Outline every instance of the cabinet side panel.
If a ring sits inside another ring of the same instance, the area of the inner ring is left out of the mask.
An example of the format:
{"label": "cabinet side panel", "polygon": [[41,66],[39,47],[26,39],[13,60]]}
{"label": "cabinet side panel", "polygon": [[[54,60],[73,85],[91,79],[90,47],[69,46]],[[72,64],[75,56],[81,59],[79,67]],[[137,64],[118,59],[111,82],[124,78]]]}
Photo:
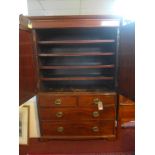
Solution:
{"label": "cabinet side panel", "polygon": [[120,41],[119,58],[119,66],[118,79],[119,93],[125,96],[130,98],[130,99],[134,100],[135,96],[135,25],[136,24],[132,23],[121,27],[120,32]]}
{"label": "cabinet side panel", "polygon": [[37,83],[36,76],[36,68],[34,56],[33,49],[32,34],[30,30],[28,30],[20,29],[19,32],[19,104],[21,104],[23,103],[32,97],[36,94],[36,81]]}

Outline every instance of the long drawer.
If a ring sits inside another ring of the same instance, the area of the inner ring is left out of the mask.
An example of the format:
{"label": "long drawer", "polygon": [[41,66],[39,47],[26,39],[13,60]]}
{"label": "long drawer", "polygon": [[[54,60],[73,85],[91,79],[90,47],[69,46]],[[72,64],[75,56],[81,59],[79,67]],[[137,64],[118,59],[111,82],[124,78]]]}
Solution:
{"label": "long drawer", "polygon": [[114,130],[115,124],[114,126],[114,121],[107,120],[109,121],[83,121],[79,123],[77,122],[72,122],[68,123],[64,122],[56,122],[46,121],[42,121],[42,129],[41,131],[43,136],[78,136],[88,136],[101,135],[99,136],[108,135],[112,135],[114,134]]}
{"label": "long drawer", "polygon": [[104,110],[98,110],[98,108],[41,108],[39,109],[40,117],[41,120],[55,120],[59,121],[63,120],[68,121],[75,120],[79,121],[83,120],[100,119],[115,119],[115,109],[114,105],[112,106],[110,106],[104,107]]}

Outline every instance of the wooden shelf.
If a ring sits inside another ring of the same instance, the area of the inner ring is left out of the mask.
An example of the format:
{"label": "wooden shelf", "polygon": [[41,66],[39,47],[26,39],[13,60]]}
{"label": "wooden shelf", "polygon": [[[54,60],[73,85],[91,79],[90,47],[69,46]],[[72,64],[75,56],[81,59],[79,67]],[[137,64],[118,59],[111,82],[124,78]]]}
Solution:
{"label": "wooden shelf", "polygon": [[111,77],[104,77],[100,76],[102,77],[70,77],[56,78],[40,78],[40,80],[45,81],[61,81],[74,80],[112,80],[115,78]]}
{"label": "wooden shelf", "polygon": [[38,54],[38,56],[43,57],[55,57],[70,56],[107,56],[114,55],[114,53],[112,52],[82,52],[84,53],[81,52],[79,53],[44,53]]}
{"label": "wooden shelf", "polygon": [[112,64],[110,65],[103,65],[89,66],[40,66],[40,69],[81,69],[79,68],[84,69],[88,69],[91,68],[89,69],[93,68],[91,69],[96,68],[96,69],[99,68],[114,68],[114,65]]}
{"label": "wooden shelf", "polygon": [[39,44],[82,44],[97,43],[112,43],[116,41],[113,39],[107,39],[105,40],[54,40],[42,41],[38,41]]}

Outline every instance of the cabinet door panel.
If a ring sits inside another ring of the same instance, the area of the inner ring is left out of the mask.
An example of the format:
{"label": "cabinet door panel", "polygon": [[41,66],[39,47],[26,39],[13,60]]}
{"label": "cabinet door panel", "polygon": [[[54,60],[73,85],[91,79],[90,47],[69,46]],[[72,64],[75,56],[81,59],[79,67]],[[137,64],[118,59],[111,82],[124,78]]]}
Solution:
{"label": "cabinet door panel", "polygon": [[19,103],[21,104],[23,103],[35,95],[36,91],[37,80],[36,79],[36,68],[35,61],[36,63],[34,56],[33,49],[32,34],[31,30],[29,30],[21,29],[20,27],[19,32]]}
{"label": "cabinet door panel", "polygon": [[120,30],[120,40],[119,57],[119,63],[118,80],[118,89],[119,93],[133,100],[134,100],[135,96],[135,23],[131,23],[121,27]]}

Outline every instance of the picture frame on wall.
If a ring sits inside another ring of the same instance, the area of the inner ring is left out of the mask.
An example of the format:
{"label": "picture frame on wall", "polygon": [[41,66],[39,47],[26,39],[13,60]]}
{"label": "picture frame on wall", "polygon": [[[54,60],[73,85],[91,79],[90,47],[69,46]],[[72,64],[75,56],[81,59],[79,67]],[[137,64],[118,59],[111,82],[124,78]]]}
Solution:
{"label": "picture frame on wall", "polygon": [[22,145],[28,145],[29,133],[29,123],[30,107],[28,106],[24,106],[20,108],[19,111],[19,144]]}

